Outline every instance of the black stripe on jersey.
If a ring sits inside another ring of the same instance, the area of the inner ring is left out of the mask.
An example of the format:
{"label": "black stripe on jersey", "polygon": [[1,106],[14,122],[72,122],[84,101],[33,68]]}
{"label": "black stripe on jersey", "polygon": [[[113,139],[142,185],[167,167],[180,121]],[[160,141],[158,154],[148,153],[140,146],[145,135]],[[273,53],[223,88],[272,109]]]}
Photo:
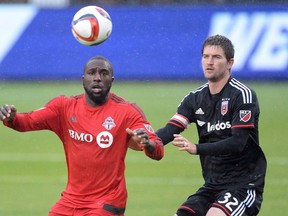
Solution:
{"label": "black stripe on jersey", "polygon": [[246,86],[234,78],[232,78],[229,83],[229,84],[235,88],[236,88],[241,91],[242,95],[243,101],[244,104],[251,103],[252,103],[252,93],[250,89]]}

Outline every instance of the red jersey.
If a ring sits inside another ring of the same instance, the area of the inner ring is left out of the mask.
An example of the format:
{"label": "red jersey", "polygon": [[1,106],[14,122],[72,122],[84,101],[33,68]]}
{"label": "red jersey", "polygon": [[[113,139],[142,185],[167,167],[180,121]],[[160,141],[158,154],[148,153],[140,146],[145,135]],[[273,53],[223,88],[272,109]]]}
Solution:
{"label": "red jersey", "polygon": [[127,194],[124,174],[125,166],[124,160],[129,146],[130,135],[126,132],[126,128],[133,130],[140,128],[144,128],[148,133],[149,137],[155,144],[155,151],[151,154],[143,149],[146,155],[152,159],[159,160],[163,157],[164,149],[161,141],[154,132],[150,124],[146,119],[142,111],[136,104],[132,104],[120,97],[110,92],[109,100],[104,105],[97,107],[90,107],[85,100],[85,94],[71,97],[60,96],[53,99],[44,107],[29,113],[18,113],[11,124],[4,122],[5,125],[19,131],[50,130],[56,133],[63,143],[66,158],[68,173],[68,180],[66,188],[62,195],[68,200],[69,207],[102,208],[103,204],[107,204],[123,208],[125,208],[126,204]]}

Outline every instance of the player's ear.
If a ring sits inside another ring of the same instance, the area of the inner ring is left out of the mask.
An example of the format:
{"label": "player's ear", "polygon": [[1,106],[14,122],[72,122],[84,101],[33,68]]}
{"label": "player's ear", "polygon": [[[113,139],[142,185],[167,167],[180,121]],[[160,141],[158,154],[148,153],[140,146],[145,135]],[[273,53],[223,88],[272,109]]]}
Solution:
{"label": "player's ear", "polygon": [[114,80],[114,76],[112,76],[112,83]]}
{"label": "player's ear", "polygon": [[234,58],[231,58],[228,62],[228,67],[230,68],[228,68],[230,71],[234,63]]}

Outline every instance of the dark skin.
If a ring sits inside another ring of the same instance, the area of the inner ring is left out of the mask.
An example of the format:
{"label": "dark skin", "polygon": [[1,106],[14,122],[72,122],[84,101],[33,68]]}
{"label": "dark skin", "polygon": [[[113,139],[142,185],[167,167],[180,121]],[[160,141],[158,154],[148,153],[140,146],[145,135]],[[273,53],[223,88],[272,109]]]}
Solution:
{"label": "dark skin", "polygon": [[[103,105],[109,99],[109,95],[112,84],[114,80],[113,71],[113,66],[106,58],[99,56],[92,58],[85,64],[84,73],[82,77],[84,90],[85,90],[85,96],[86,102],[89,106],[93,107],[97,107]],[[145,149],[151,153],[155,148],[155,144],[150,140],[146,131],[141,128],[133,131],[127,127],[126,131],[131,137],[131,141],[135,143],[139,143],[144,146]],[[12,123],[17,111],[16,107],[13,105],[8,105],[6,104],[0,108],[0,120],[10,122]]]}
{"label": "dark skin", "polygon": [[[101,106],[107,101],[109,97],[109,93],[112,86],[113,80],[114,82],[113,69],[111,63],[104,59],[95,58],[88,61],[84,69],[84,75],[82,76],[83,84],[84,90],[85,88],[86,96],[85,94],[87,104],[93,107]],[[134,142],[142,144],[145,148],[151,152],[154,150],[154,143],[149,140],[148,135],[144,129],[137,129],[135,132],[128,128],[127,127],[126,131],[130,135]]]}
{"label": "dark skin", "polygon": [[86,94],[86,100],[87,104],[93,107],[101,106],[102,105],[108,100],[109,96],[110,89],[114,80],[112,65],[107,61],[103,59],[100,59],[94,58],[87,62],[87,63],[84,69],[84,73],[82,77],[83,82],[83,86],[85,90]]}
{"label": "dark skin", "polygon": [[0,120],[3,121],[12,122],[16,114],[17,110],[14,105],[8,105],[6,104],[0,108]]}

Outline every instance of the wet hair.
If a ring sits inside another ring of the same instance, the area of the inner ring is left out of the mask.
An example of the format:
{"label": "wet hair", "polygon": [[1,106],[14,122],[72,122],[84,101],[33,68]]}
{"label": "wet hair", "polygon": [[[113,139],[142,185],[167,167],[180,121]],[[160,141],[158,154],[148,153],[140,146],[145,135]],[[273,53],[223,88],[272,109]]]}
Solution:
{"label": "wet hair", "polygon": [[112,76],[114,74],[113,67],[112,63],[106,58],[102,56],[96,56],[94,57],[93,57],[87,61],[86,65],[85,63],[84,72],[85,70],[85,69],[88,63],[94,60],[102,60],[106,62],[107,63],[108,63],[110,71],[111,69]]}
{"label": "wet hair", "polygon": [[215,35],[207,38],[204,42],[202,46],[202,54],[205,47],[209,45],[210,46],[220,46],[223,50],[225,54],[225,56],[228,62],[231,58],[234,58],[234,53],[235,53],[233,44],[232,43],[229,39],[224,36],[220,35]]}

